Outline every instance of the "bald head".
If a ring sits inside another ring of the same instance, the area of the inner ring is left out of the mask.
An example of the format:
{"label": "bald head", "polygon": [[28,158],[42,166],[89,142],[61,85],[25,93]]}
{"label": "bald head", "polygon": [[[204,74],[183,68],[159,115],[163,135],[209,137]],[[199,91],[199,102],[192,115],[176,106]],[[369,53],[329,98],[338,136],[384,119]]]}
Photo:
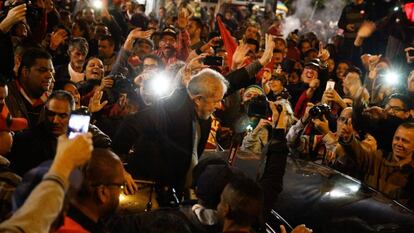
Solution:
{"label": "bald head", "polygon": [[108,149],[103,149],[97,148],[93,150],[92,155],[90,160],[87,164],[84,169],[84,177],[82,189],[79,193],[80,198],[91,197],[91,187],[100,185],[105,184],[118,182],[123,183],[123,167],[121,161],[117,155]]}
{"label": "bald head", "polygon": [[0,155],[4,155],[8,153],[10,151],[12,144],[13,141],[12,136],[10,132],[9,132],[4,131],[0,132]]}

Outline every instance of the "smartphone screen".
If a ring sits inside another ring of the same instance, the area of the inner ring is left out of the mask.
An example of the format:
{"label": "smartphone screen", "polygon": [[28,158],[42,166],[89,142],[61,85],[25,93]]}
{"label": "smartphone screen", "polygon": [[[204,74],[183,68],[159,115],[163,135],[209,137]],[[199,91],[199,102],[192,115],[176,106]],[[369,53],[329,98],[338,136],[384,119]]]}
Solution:
{"label": "smartphone screen", "polygon": [[73,138],[78,134],[83,133],[87,133],[89,128],[90,116],[91,115],[84,115],[80,114],[72,113],[69,120],[68,131],[68,138]]}
{"label": "smartphone screen", "polygon": [[330,90],[328,89],[333,90],[335,86],[335,82],[333,81],[328,81],[326,86],[326,90]]}

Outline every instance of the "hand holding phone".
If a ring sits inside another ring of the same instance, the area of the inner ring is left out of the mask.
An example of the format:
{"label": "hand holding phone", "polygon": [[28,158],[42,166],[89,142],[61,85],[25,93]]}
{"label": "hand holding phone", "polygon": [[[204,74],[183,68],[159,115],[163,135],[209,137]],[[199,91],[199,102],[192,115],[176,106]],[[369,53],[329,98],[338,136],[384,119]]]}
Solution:
{"label": "hand holding phone", "polygon": [[327,83],[325,91],[326,90],[334,90],[335,84],[335,82],[331,80],[330,79]]}
{"label": "hand holding phone", "polygon": [[223,57],[219,56],[206,56],[203,60],[203,64],[205,65],[212,66],[223,66]]}

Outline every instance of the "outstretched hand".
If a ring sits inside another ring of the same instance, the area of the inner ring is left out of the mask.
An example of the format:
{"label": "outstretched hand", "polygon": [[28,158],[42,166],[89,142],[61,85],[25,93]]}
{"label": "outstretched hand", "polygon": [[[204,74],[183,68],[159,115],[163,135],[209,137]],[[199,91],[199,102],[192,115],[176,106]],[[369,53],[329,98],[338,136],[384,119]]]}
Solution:
{"label": "outstretched hand", "polygon": [[239,68],[239,66],[248,58],[247,55],[248,51],[249,53],[249,48],[247,44],[246,44],[241,40],[234,53],[232,58],[232,62],[231,67],[233,70]]}
{"label": "outstretched hand", "polygon": [[27,7],[26,9],[26,4],[22,4],[20,5],[15,7],[10,10],[9,11],[5,19],[3,19],[0,23],[0,29],[3,33],[7,33],[15,24],[21,22],[25,20],[26,13]]}
{"label": "outstretched hand", "polygon": [[90,159],[93,148],[92,137],[92,133],[88,133],[84,134],[80,134],[76,136],[72,139],[70,139],[64,134],[59,137],[55,157],[50,169],[50,171],[54,172],[59,174],[65,178],[69,177],[69,175],[73,169],[82,165],[86,163]]}
{"label": "outstretched hand", "polygon": [[155,31],[153,30],[142,31],[141,28],[136,28],[132,30],[131,30],[123,46],[125,50],[130,51],[133,49],[134,42],[138,39],[149,39],[153,33]]}
{"label": "outstretched hand", "polygon": [[92,98],[90,99],[89,104],[89,111],[92,113],[98,112],[109,102],[106,100],[102,102],[101,101],[103,95],[103,91],[97,90],[94,94]]}
{"label": "outstretched hand", "polygon": [[265,48],[264,52],[262,56],[259,60],[260,64],[263,66],[264,66],[270,62],[273,56],[273,52],[275,45],[275,43],[272,36],[273,35],[267,34],[265,36]]}

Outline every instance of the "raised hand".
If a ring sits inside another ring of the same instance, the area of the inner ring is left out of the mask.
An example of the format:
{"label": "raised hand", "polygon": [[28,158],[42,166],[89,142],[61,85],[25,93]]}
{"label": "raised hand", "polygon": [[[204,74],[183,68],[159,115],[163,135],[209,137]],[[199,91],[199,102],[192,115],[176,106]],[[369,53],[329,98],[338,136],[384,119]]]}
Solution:
{"label": "raised hand", "polygon": [[371,21],[365,21],[360,27],[357,34],[358,37],[365,38],[369,37],[375,31],[376,27],[375,23]]}
{"label": "raised hand", "polygon": [[264,66],[270,62],[273,56],[273,52],[275,45],[275,43],[272,36],[273,35],[267,34],[265,36],[265,48],[264,52],[262,56],[259,60],[259,61],[263,67]]}
{"label": "raised hand", "polygon": [[68,139],[66,135],[62,135],[58,138],[58,142],[57,147],[55,158],[51,166],[50,171],[56,172],[64,177],[68,177],[73,169],[86,163],[90,159],[93,148],[92,138],[92,134],[88,133],[84,134],[80,134],[76,136],[72,139]]}
{"label": "raised hand", "polygon": [[307,106],[303,115],[301,119],[302,122],[305,123],[308,121],[309,117],[309,110],[315,105],[312,103],[307,103]]}
{"label": "raised hand", "polygon": [[112,88],[112,87],[114,83],[114,81],[112,77],[110,76],[105,76],[107,77],[103,77],[101,81],[100,89],[103,90],[105,88]]}
{"label": "raised hand", "polygon": [[249,48],[247,44],[246,44],[241,40],[239,45],[236,49],[233,55],[232,60],[232,64],[231,66],[233,70],[239,68],[239,66],[248,58],[247,55],[248,51],[249,53]]}
{"label": "raised hand", "polygon": [[406,53],[406,57],[407,63],[412,63],[414,60],[414,56],[413,56],[409,54],[414,54],[414,47],[407,47],[409,48],[405,48],[404,52]]}
{"label": "raised hand", "polygon": [[55,50],[62,44],[67,40],[68,36],[67,32],[63,29],[59,29],[56,31],[52,32],[50,42],[50,48],[53,50]]}
{"label": "raised hand", "polygon": [[330,55],[329,51],[325,49],[324,48],[324,47],[322,42],[319,42],[319,46],[318,57],[322,62],[326,62],[329,59]]}
{"label": "raised hand", "polygon": [[94,94],[90,100],[89,103],[89,111],[92,113],[98,112],[109,102],[106,100],[102,102],[101,101],[103,95],[103,91],[99,90],[96,90]]}
{"label": "raised hand", "polygon": [[6,17],[3,21],[0,22],[0,29],[3,33],[7,33],[12,27],[14,25],[25,20],[26,13],[27,7],[26,9],[26,4],[22,4],[20,5],[15,7],[10,10],[9,11]]}
{"label": "raised hand", "polygon": [[312,121],[314,124],[317,130],[323,134],[321,135],[325,135],[328,134],[330,130],[329,127],[329,123],[324,114],[322,119],[312,119]]}
{"label": "raised hand", "polygon": [[130,51],[133,49],[134,42],[138,39],[149,39],[153,33],[155,31],[153,30],[142,31],[141,28],[136,28],[132,30],[131,30],[123,46],[125,50]]}
{"label": "raised hand", "polygon": [[181,30],[186,29],[189,19],[188,21],[188,16],[186,12],[187,11],[181,11],[178,16],[177,23],[177,27]]}
{"label": "raised hand", "polygon": [[357,47],[361,46],[365,38],[369,37],[375,31],[376,27],[375,23],[371,21],[365,21],[360,27],[358,31],[357,36],[354,42],[354,45]]}

